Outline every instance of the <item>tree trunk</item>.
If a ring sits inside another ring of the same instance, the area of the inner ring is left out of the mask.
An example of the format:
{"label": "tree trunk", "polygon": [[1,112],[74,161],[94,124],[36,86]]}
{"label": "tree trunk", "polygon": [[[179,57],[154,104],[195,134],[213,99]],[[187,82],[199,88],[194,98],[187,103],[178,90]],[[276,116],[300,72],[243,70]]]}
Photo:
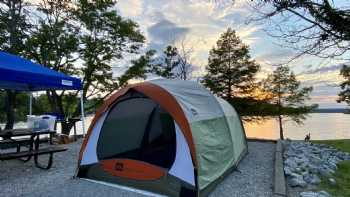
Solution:
{"label": "tree trunk", "polygon": [[58,113],[63,115],[65,120],[64,119],[61,123],[61,133],[67,135],[71,134],[70,133],[70,131],[74,125],[69,122],[64,111],[63,105],[62,96],[58,95],[55,91],[47,91],[47,97],[49,101],[52,112]]}
{"label": "tree trunk", "polygon": [[7,120],[6,124],[5,129],[13,129],[14,124],[15,120],[15,111],[14,109],[15,107],[16,93],[10,90],[6,90],[6,112]]}
{"label": "tree trunk", "polygon": [[280,135],[280,139],[283,140],[284,140],[283,128],[282,123],[282,116],[280,114],[278,115],[279,121]]}

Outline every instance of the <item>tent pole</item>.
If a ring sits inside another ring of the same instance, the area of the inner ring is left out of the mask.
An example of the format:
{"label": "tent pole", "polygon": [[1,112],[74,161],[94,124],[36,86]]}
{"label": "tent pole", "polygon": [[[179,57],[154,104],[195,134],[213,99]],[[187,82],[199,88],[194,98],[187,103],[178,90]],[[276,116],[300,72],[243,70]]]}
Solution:
{"label": "tent pole", "polygon": [[84,107],[83,94],[83,90],[81,90],[80,92],[80,96],[81,112],[81,119],[82,123],[83,137],[85,137],[85,120]]}
{"label": "tent pole", "polygon": [[32,115],[32,104],[33,96],[32,92],[29,92],[29,115]]}

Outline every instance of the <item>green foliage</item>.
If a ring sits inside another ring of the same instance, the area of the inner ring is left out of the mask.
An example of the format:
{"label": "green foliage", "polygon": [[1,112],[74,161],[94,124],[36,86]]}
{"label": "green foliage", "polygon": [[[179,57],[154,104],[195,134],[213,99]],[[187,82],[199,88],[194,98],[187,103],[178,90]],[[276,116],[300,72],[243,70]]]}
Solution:
{"label": "green foliage", "polygon": [[[29,110],[28,103],[29,98],[27,94],[23,93],[17,93],[16,98],[16,102],[14,106],[14,114],[15,120],[20,120],[18,121],[25,120],[26,118],[27,113],[28,115],[28,108]],[[7,96],[5,91],[0,91],[0,121],[1,123],[6,122],[7,119],[5,111],[6,111],[6,107],[7,103],[6,100],[6,96]]]}
{"label": "green foliage", "polygon": [[314,55],[325,58],[331,58],[344,55],[349,50],[350,30],[347,25],[350,21],[350,10],[345,2],[339,4],[332,0],[262,0],[257,1],[253,1],[253,7],[258,10],[259,19],[265,19],[271,22],[270,28],[272,29],[271,34],[273,37],[277,37],[287,43],[285,46],[300,51],[299,55],[308,54]]}
{"label": "green foliage", "polygon": [[178,75],[177,71],[180,64],[180,58],[178,50],[176,47],[170,45],[168,46],[167,46],[163,52],[163,57],[159,58],[158,63],[152,64],[151,63],[150,72],[162,77],[169,79],[179,78],[178,77],[179,73]]}
{"label": "green foliage", "polygon": [[81,60],[83,61],[83,67],[80,73],[83,77],[84,85],[84,100],[90,97],[96,96],[100,98],[104,98],[121,85],[113,78],[112,66],[118,59],[122,59],[125,53],[137,53],[139,48],[143,45],[145,38],[140,32],[136,23],[132,21],[119,16],[114,8],[116,2],[112,0],[96,0],[92,1],[84,0],[79,0],[74,14],[81,25],[82,30],[80,35],[81,47],[79,51]]}
{"label": "green foliage", "polygon": [[[117,14],[116,9],[116,1],[112,0],[80,0],[76,1],[70,0],[41,0],[36,2],[32,9],[28,9],[26,15],[22,15],[24,2],[20,0],[8,0],[0,2],[0,46],[2,50],[7,50],[11,44],[12,53],[19,54],[21,53],[30,59],[55,70],[71,75],[80,76],[83,80],[83,87],[84,93],[83,98],[87,103],[85,110],[89,111],[95,109],[105,97],[125,83],[126,79],[143,76],[144,73],[138,74],[133,70],[128,70],[125,75],[117,79],[113,78],[112,67],[127,54],[135,54],[143,44],[145,39],[141,33],[136,23],[129,19],[125,19]],[[46,108],[45,112],[50,111],[64,114],[66,116],[79,116],[80,108],[76,97],[79,92],[73,91],[46,91],[47,98],[44,103]],[[39,108],[35,110],[39,113],[44,112]],[[30,21],[26,19],[27,15],[32,17]],[[13,12],[8,8],[16,8]],[[38,98],[43,99],[44,95],[42,95]],[[33,5],[32,1],[27,3]],[[8,35],[12,35],[11,39]]]}
{"label": "green foliage", "polygon": [[142,55],[137,59],[131,61],[131,67],[125,72],[123,76],[119,77],[119,82],[121,86],[126,85],[128,80],[133,79],[131,78],[138,79],[136,78],[142,79],[146,79],[148,75],[152,74],[158,76],[169,79],[176,79],[187,80],[191,71],[191,66],[188,59],[189,54],[188,50],[183,52],[187,54],[180,54],[179,50],[174,46],[168,45],[164,50],[161,55],[157,56],[156,50],[151,50],[147,51],[144,55]]}
{"label": "green foliage", "polygon": [[[34,27],[33,31],[27,43],[26,53],[29,58],[37,62],[54,70],[62,72],[69,75],[74,75],[78,74],[78,70],[75,66],[76,58],[79,45],[79,38],[77,37],[79,29],[67,22],[72,20],[71,12],[72,0],[66,0],[59,1],[51,0],[41,0],[35,10],[40,13],[40,17],[36,18],[38,23]],[[49,108],[46,111],[56,112],[67,116],[70,113],[66,111],[67,107],[63,102],[71,96],[64,97],[65,91],[57,92],[59,91],[47,91],[47,95],[49,104]]]}
{"label": "green foliage", "polygon": [[127,85],[129,80],[132,79],[145,79],[147,78],[147,74],[150,73],[149,69],[154,66],[153,61],[154,63],[154,56],[156,52],[155,50],[149,50],[143,55],[142,55],[137,59],[132,60],[131,63],[131,67],[129,67],[127,71],[121,76],[118,78],[119,84],[121,87]]}
{"label": "green foliage", "polygon": [[283,107],[297,108],[302,107],[306,107],[303,105],[305,101],[310,99],[309,95],[313,88],[311,87],[300,87],[300,82],[296,78],[295,74],[291,71],[288,66],[278,66],[273,72],[272,74],[268,75],[267,79],[263,81],[263,90],[268,94],[268,98],[269,102],[274,103]]}
{"label": "green foliage", "polygon": [[24,6],[27,4],[22,0],[16,0],[18,1],[10,0],[4,0],[0,2],[0,50],[9,52],[15,54],[20,54],[23,52],[25,45],[31,26],[26,18],[28,18],[24,13]]}
{"label": "green foliage", "polygon": [[343,90],[337,95],[339,96],[337,100],[337,102],[344,102],[350,105],[350,67],[346,65],[344,65],[341,70],[340,73],[340,74],[344,79],[344,80],[340,85],[341,90]]}
{"label": "green foliage", "polygon": [[[27,4],[22,0],[4,0],[0,2],[0,50],[19,55],[23,55],[24,50],[26,41],[31,27],[24,12],[24,6]],[[6,103],[5,108],[7,120],[5,128],[11,130],[14,124],[16,115],[14,110],[16,103],[16,92],[7,89],[6,94],[7,96],[3,99],[6,99]]]}
{"label": "green foliage", "polygon": [[261,67],[252,60],[249,54],[249,47],[243,43],[236,34],[235,31],[229,28],[226,32],[222,34],[215,47],[209,52],[208,64],[205,69],[209,72],[203,77],[203,84],[207,87],[214,93],[222,97],[229,99],[233,97],[240,97],[248,95],[252,92],[254,85],[256,72],[257,73]]}
{"label": "green foliage", "polygon": [[296,78],[293,72],[289,68],[288,66],[278,66],[263,82],[263,90],[268,96],[268,102],[276,105],[276,114],[279,118],[281,139],[283,139],[282,118],[287,117],[300,125],[305,119],[305,115],[310,112],[318,106],[316,105],[307,106],[303,103],[311,98],[308,97],[312,90],[312,87],[300,87],[300,82]]}

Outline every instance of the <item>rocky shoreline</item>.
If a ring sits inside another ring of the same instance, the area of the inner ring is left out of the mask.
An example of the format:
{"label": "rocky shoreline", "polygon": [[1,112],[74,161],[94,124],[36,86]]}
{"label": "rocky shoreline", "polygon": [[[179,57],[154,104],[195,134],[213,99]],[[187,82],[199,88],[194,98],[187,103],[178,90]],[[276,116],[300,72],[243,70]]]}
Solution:
{"label": "rocky shoreline", "polygon": [[350,160],[350,154],[338,150],[327,145],[319,144],[315,144],[308,142],[295,142],[287,140],[283,142],[284,151],[283,155],[284,161],[284,170],[287,180],[288,185],[293,188],[295,187],[302,188],[303,192],[300,193],[300,197],[327,197],[332,196],[325,191],[320,191],[316,192],[312,191],[321,181],[321,177],[327,178],[330,183],[336,184],[335,180],[331,176],[337,169],[337,164],[341,161]]}

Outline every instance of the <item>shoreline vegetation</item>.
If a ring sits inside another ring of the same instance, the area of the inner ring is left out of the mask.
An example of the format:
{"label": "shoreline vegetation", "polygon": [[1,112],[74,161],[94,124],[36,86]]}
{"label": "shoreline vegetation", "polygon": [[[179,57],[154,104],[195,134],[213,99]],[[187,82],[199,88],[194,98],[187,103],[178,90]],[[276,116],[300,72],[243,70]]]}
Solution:
{"label": "shoreline vegetation", "polygon": [[[335,172],[335,173],[331,178],[335,179],[335,184],[328,181],[330,179],[324,178],[322,178],[321,181],[319,188],[327,191],[334,196],[350,196],[350,161],[343,161],[338,164],[338,168]],[[313,143],[324,144],[331,146],[341,151],[350,153],[350,139],[345,139],[343,140],[320,140],[312,141]]]}

